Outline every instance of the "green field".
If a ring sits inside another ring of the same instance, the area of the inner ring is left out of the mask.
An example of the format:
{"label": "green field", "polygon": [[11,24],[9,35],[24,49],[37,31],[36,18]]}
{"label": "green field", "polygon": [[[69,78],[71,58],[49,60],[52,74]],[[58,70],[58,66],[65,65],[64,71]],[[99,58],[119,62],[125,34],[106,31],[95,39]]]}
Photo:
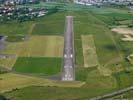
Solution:
{"label": "green field", "polygon": [[118,87],[121,88],[129,86],[132,86],[133,80],[132,81],[133,77],[133,71],[128,71],[126,72],[120,72],[113,75],[115,78],[116,78]]}
{"label": "green field", "polygon": [[22,35],[10,35],[12,36],[8,36],[6,39],[7,42],[21,42],[25,40],[22,40],[26,37]]}
{"label": "green field", "polygon": [[70,14],[74,16],[76,16],[75,19],[74,23],[75,35],[75,48],[79,48],[77,49],[75,49],[76,57],[76,64],[79,66],[83,66],[83,58],[82,45],[81,41],[82,41],[80,36],[83,35],[88,35],[93,34],[96,47],[96,51],[98,56],[98,61],[99,59],[100,64],[104,65],[104,64],[108,63],[108,62],[116,57],[119,57],[121,60],[121,55],[118,47],[117,46],[117,45],[114,40],[113,37],[112,33],[101,20],[97,19],[93,14],[86,12],[71,12]]}
{"label": "green field", "polygon": [[62,59],[60,58],[47,58],[39,57],[41,58],[36,58],[28,57],[30,58],[25,57],[22,57],[18,58],[13,68],[13,70],[17,71],[15,72],[26,73],[36,74],[45,75],[50,75],[59,74],[59,73],[61,70]]}
{"label": "green field", "polygon": [[[10,35],[8,36],[17,35],[22,35],[22,36],[27,34],[31,34],[32,32],[32,34],[41,35],[51,35],[49,34],[55,35],[59,35],[64,33],[64,28],[65,22],[64,18],[66,13],[52,13],[54,14],[50,14],[50,16],[48,16],[42,17],[32,21],[29,21],[21,23],[14,21],[9,22],[0,24],[0,34],[3,35]],[[8,26],[8,31],[7,29]]]}
{"label": "green field", "polygon": [[99,94],[106,93],[107,91],[107,89],[103,89],[103,91],[100,90],[102,89],[90,88],[70,88],[54,87],[41,87],[37,86],[39,87],[31,87],[25,88],[18,90],[17,90],[13,92],[4,94],[8,97],[12,99],[11,100],[15,99],[24,100],[28,98],[28,99],[33,100],[39,99],[40,100],[44,100],[44,98],[48,100],[69,100],[67,99],[72,100],[88,100],[88,97],[91,97],[95,95],[93,94],[97,95],[101,95]]}
{"label": "green field", "polygon": [[[29,22],[19,23],[14,21],[12,22],[11,22],[0,24],[0,34],[5,35],[14,35],[18,34],[21,35],[28,34],[29,31],[27,31],[31,28],[31,24],[34,22]],[[7,28],[8,26],[8,30]]]}
{"label": "green field", "polygon": [[64,20],[66,13],[61,13],[63,12],[59,13],[55,13],[48,16],[45,16],[45,18],[38,19],[40,20],[35,24],[34,30],[33,28],[32,34],[35,35],[35,34],[38,35],[63,35],[64,31],[65,20]]}
{"label": "green field", "polygon": [[[32,34],[37,34],[37,35],[45,35],[46,34],[46,35],[53,35],[54,34],[54,35],[60,35],[60,34],[63,34],[63,31],[64,31],[63,25],[64,26],[64,23],[63,22],[60,22],[60,23],[57,22],[57,23],[55,22],[54,24],[52,21],[51,23],[45,23],[45,24],[36,24],[35,27],[33,30]],[[61,29],[59,30],[59,29]],[[49,28],[50,28],[50,29]],[[49,29],[49,30],[48,30]]]}

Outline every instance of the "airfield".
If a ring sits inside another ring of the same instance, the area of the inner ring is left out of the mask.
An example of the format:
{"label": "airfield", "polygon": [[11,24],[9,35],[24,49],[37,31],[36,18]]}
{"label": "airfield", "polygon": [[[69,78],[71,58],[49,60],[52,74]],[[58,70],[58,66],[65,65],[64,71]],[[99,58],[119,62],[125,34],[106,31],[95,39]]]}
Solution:
{"label": "airfield", "polygon": [[[99,8],[93,7],[84,7],[76,5],[72,6],[71,4],[65,8],[55,13],[44,16],[46,17],[39,18],[33,21],[18,23],[14,21],[12,22],[0,24],[0,31],[1,35],[7,36],[4,44],[5,44],[4,50],[0,50],[0,55],[5,55],[8,57],[0,57],[0,68],[8,70],[8,72],[0,75],[0,93],[8,98],[12,100],[27,100],[27,98],[30,100],[43,100],[44,97],[47,100],[86,100],[93,97],[113,92],[117,90],[132,86],[133,84],[133,60],[132,56],[133,52],[133,41],[130,39],[123,41],[124,35],[132,36],[132,29],[127,26],[132,23],[133,19],[133,11],[125,9],[108,7],[103,7]],[[63,64],[64,35],[65,25],[65,20],[66,16],[73,16],[74,42],[75,68],[75,81],[62,81],[58,79],[61,75]],[[133,98],[132,91],[126,94],[123,94],[123,98]],[[121,96],[117,96],[112,99],[121,98]]]}

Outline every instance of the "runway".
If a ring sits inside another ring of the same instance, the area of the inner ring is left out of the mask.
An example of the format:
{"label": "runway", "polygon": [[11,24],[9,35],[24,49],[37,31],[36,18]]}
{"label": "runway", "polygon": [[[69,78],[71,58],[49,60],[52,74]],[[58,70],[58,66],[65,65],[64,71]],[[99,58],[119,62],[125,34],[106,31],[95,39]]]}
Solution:
{"label": "runway", "polygon": [[75,75],[74,70],[74,44],[73,37],[74,39],[73,34],[73,17],[71,16],[66,16],[66,21],[65,25],[66,23],[65,27],[64,40],[64,48],[63,61],[62,80],[65,81],[71,81],[75,80],[75,76],[74,73]]}

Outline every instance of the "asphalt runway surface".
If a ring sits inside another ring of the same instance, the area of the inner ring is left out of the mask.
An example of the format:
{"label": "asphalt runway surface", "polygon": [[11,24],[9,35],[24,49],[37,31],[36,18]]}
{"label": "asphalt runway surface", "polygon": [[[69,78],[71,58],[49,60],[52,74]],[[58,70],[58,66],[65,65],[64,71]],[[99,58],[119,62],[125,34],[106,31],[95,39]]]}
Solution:
{"label": "asphalt runway surface", "polygon": [[63,57],[64,55],[63,60],[63,67],[62,80],[65,81],[71,81],[75,80],[75,76],[74,73],[75,75],[74,70],[74,50],[73,35],[73,17],[71,16],[66,16],[66,23],[64,24],[66,24],[65,28],[64,39],[64,53]]}

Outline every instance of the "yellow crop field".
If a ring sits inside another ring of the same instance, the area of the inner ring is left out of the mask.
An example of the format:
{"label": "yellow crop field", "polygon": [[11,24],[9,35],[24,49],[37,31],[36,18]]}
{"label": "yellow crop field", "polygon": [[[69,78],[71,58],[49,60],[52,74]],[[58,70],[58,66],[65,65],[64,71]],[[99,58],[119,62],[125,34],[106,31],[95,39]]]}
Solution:
{"label": "yellow crop field", "polygon": [[63,42],[64,44],[63,40],[64,41],[63,37],[59,36],[31,36],[29,40],[23,42],[11,43],[7,43],[7,46],[3,53],[10,54],[15,54],[21,57],[61,57],[63,54]]}

